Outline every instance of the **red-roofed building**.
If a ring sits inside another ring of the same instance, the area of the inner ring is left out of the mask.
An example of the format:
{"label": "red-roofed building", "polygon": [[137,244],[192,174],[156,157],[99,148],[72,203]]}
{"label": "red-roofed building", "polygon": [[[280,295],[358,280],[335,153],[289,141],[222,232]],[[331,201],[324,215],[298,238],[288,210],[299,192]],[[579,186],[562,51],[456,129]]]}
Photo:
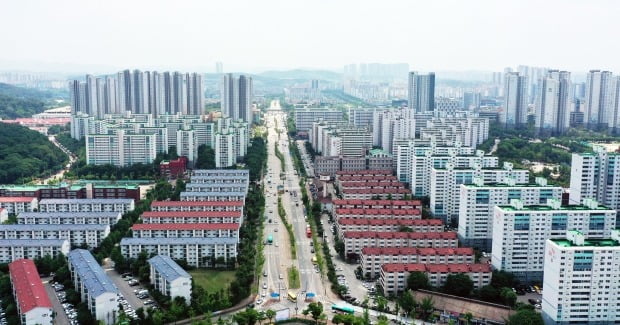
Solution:
{"label": "red-roofed building", "polygon": [[153,201],[151,204],[151,210],[154,211],[243,211],[244,203],[243,201]]}
{"label": "red-roofed building", "polygon": [[345,188],[341,192],[343,199],[367,199],[378,198],[386,200],[394,199],[401,200],[405,198],[405,196],[410,196],[412,192],[404,188],[385,188],[382,187],[378,188],[354,189]]}
{"label": "red-roofed building", "polygon": [[403,219],[407,220],[416,219],[421,219],[421,211],[417,209],[389,209],[359,208],[353,209],[335,209],[335,218],[338,220],[342,218],[357,219],[367,219],[371,218],[378,219]]}
{"label": "red-roofed building", "polygon": [[19,316],[21,320],[21,324],[31,325],[51,325],[53,321],[52,314],[52,305],[33,261],[28,259],[19,259],[9,264],[9,268],[11,283],[13,287],[13,293],[17,306]]}
{"label": "red-roofed building", "polygon": [[183,176],[186,170],[187,163],[188,161],[187,157],[181,156],[174,160],[167,161],[167,160],[162,161],[159,166],[160,170],[160,174],[164,177],[171,178],[177,178]]}
{"label": "red-roofed building", "polygon": [[175,223],[184,224],[213,223],[217,224],[228,223],[233,223],[242,224],[242,212],[238,211],[191,211],[187,212],[181,211],[144,211],[141,217],[144,224],[164,224]]}
{"label": "red-roofed building", "polygon": [[22,212],[32,212],[38,208],[38,202],[37,198],[33,197],[0,197],[0,208],[6,209],[8,214],[18,214]]}
{"label": "red-roofed building", "polygon": [[[390,232],[402,231],[403,228],[408,228],[414,232],[440,232],[444,230],[443,222],[439,219],[406,219],[384,218],[349,218],[341,217],[337,219],[337,224],[338,234],[342,237],[343,232],[352,231],[363,231]],[[403,210],[395,210],[398,211],[405,211]]]}
{"label": "red-roofed building", "polygon": [[491,284],[492,271],[489,264],[469,264],[465,263],[451,264],[432,264],[410,263],[391,263],[381,265],[380,279],[379,282],[383,289],[384,294],[389,295],[391,294],[396,295],[406,290],[407,283],[407,279],[412,272],[424,272],[428,276],[430,285],[435,287],[439,287],[443,285],[450,274],[466,274],[472,279],[475,289]]}
{"label": "red-roofed building", "polygon": [[370,232],[372,231],[356,232],[350,231],[343,233],[343,239],[345,247],[345,254],[350,259],[356,259],[361,253],[362,249],[366,247],[422,247],[445,248],[457,248],[457,232]]}
{"label": "red-roofed building", "polygon": [[375,200],[369,199],[365,200],[357,199],[334,199],[332,203],[333,205],[333,209],[335,210],[343,208],[354,209],[421,209],[421,200]]}
{"label": "red-roofed building", "polygon": [[336,172],[336,177],[343,176],[390,176],[394,173],[390,170],[349,170],[345,171],[340,171]]}
{"label": "red-roofed building", "polygon": [[135,224],[132,228],[134,238],[176,238],[209,237],[213,238],[230,237],[238,238],[240,225],[239,223],[154,223],[148,224],[144,223],[142,224]]}
{"label": "red-roofed building", "polygon": [[365,277],[374,278],[379,277],[382,265],[393,263],[409,263],[432,264],[470,264],[475,262],[475,255],[472,248],[437,248],[397,247],[388,248],[386,247],[366,247],[362,249],[360,260],[363,273]]}

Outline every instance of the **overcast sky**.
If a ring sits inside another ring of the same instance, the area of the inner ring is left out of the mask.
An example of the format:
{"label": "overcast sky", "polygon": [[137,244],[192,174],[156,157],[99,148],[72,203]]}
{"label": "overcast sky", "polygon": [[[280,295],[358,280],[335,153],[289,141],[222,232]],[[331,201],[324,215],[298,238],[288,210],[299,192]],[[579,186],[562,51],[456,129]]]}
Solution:
{"label": "overcast sky", "polygon": [[43,0],[4,0],[0,6],[0,70],[17,69],[92,72],[111,72],[125,68],[189,70],[213,73],[215,61],[222,61],[226,71],[244,71],[253,72],[271,69],[308,68],[341,69],[344,64],[363,62],[408,62],[413,70],[428,71],[451,70],[498,70],[520,64],[580,71],[597,68],[620,72],[620,1],[574,0],[548,0],[490,1],[454,0],[403,1],[317,0],[192,1],[112,0],[103,1]]}

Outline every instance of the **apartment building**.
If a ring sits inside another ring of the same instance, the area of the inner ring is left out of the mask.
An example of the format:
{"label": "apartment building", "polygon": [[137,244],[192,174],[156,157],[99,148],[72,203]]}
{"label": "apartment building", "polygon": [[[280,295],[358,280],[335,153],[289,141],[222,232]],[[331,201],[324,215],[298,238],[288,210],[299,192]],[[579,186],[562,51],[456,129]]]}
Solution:
{"label": "apartment building", "polygon": [[249,182],[249,175],[245,175],[237,176],[234,175],[230,176],[223,175],[213,176],[215,175],[207,176],[198,176],[194,174],[197,171],[194,171],[190,179],[190,184],[246,184],[246,186]]}
{"label": "apartment building", "polygon": [[191,275],[184,270],[168,256],[164,255],[156,255],[148,260],[150,267],[150,281],[154,288],[164,295],[173,299],[177,297],[183,297],[188,305],[191,301],[191,295],[192,279]]}
{"label": "apartment building", "polygon": [[43,239],[64,239],[69,240],[70,244],[74,246],[86,245],[89,247],[98,247],[105,237],[109,236],[110,230],[110,225],[102,224],[14,224],[12,225],[0,225],[0,240],[23,239],[30,239],[34,240]]}
{"label": "apartment building", "polygon": [[39,211],[42,212],[119,212],[123,214],[132,210],[136,207],[133,199],[44,199],[39,202]]}
{"label": "apartment building", "polygon": [[334,210],[343,208],[346,209],[391,209],[395,210],[400,209],[415,209],[420,210],[422,204],[420,200],[364,200],[354,199],[350,200],[344,199],[334,199],[332,202]]}
{"label": "apartment building", "polygon": [[68,255],[68,265],[72,280],[76,291],[91,313],[98,321],[108,325],[114,324],[118,321],[119,305],[117,300],[117,296],[119,292],[112,280],[108,277],[103,269],[88,250],[80,249],[74,249]]}
{"label": "apartment building", "polygon": [[18,214],[24,212],[30,212],[35,211],[38,207],[38,202],[37,198],[31,197],[0,197],[0,208],[6,210],[8,214]]}
{"label": "apartment building", "polygon": [[384,247],[364,247],[360,257],[360,265],[362,269],[362,274],[367,278],[373,279],[379,277],[382,265],[387,264],[401,263],[406,264],[473,264],[475,260],[475,255],[472,248],[428,248],[406,247],[394,247],[390,248]]}
{"label": "apartment building", "polygon": [[144,223],[142,224],[136,224],[131,227],[134,238],[193,238],[197,237],[216,238],[239,238],[239,233],[240,223]]}
{"label": "apartment building", "polygon": [[223,183],[217,184],[194,183],[190,183],[186,184],[185,192],[247,192],[248,188],[248,184]]}
{"label": "apartment building", "polygon": [[620,235],[618,230],[612,231],[611,237],[600,239],[590,239],[580,232],[572,230],[567,232],[565,239],[547,239],[544,257],[544,272],[542,304],[542,314],[545,324],[616,324],[620,322],[620,283],[618,279],[618,271],[620,267]]}
{"label": "apartment building", "polygon": [[496,205],[508,205],[512,199],[520,199],[524,205],[544,205],[550,199],[561,200],[563,187],[548,185],[546,179],[537,177],[535,183],[527,183],[519,184],[512,178],[508,178],[499,183],[485,183],[483,179],[477,177],[472,184],[460,184],[458,233],[460,242],[466,246],[471,246],[489,253],[492,249],[493,227],[493,210]]}
{"label": "apartment building", "polygon": [[116,224],[121,219],[122,215],[120,212],[24,212],[17,215],[17,220],[18,224],[23,224],[56,225],[67,224],[112,225]]}
{"label": "apartment building", "polygon": [[212,266],[213,261],[222,257],[224,261],[237,256],[237,239],[232,237],[226,238],[202,238],[123,238],[120,244],[121,252],[125,258],[136,258],[140,252],[144,251],[148,254],[166,255],[175,260],[184,260],[190,265],[196,267],[205,267]]}
{"label": "apartment building", "polygon": [[70,247],[69,241],[65,239],[39,239],[35,240],[29,239],[5,239],[0,241],[0,263],[9,263],[16,260],[25,258],[35,260],[33,259],[41,258],[46,256],[55,257],[61,254],[65,255],[69,253]]}
{"label": "apartment building", "polygon": [[244,201],[247,193],[245,192],[181,192],[180,197],[181,201]]}
{"label": "apartment building", "polygon": [[465,146],[474,148],[483,143],[489,137],[489,121],[487,118],[471,117],[435,117],[420,128],[420,138],[431,138],[440,139],[444,141],[460,142]]}
{"label": "apartment building", "polygon": [[472,184],[475,178],[481,178],[487,183],[498,182],[507,178],[514,178],[517,183],[527,183],[529,179],[529,170],[514,170],[511,163],[505,162],[503,169],[490,168],[492,169],[485,169],[478,165],[473,168],[458,168],[449,163],[443,168],[434,168],[431,170],[430,189],[430,209],[433,216],[441,218],[448,224],[454,223],[458,222],[460,190],[460,184]]}
{"label": "apartment building", "polygon": [[337,223],[336,223],[338,234],[342,235],[344,232],[351,231],[362,231],[385,232],[391,231],[396,232],[407,228],[407,231],[420,232],[440,232],[444,230],[444,226],[442,221],[438,219],[407,219],[375,218],[358,219],[354,218],[337,218]]}
{"label": "apartment building", "polygon": [[244,178],[249,179],[249,169],[194,169],[192,173],[191,177],[227,177],[228,180],[239,178]]}
{"label": "apartment building", "polygon": [[209,224],[228,224],[232,223],[241,224],[243,216],[241,211],[187,211],[146,211],[140,216],[144,224],[198,224],[202,223]]}
{"label": "apartment building", "polygon": [[244,201],[153,201],[151,204],[151,211],[170,212],[187,212],[191,211],[195,212],[206,211],[243,211]]}
{"label": "apartment building", "polygon": [[467,274],[474,283],[474,288],[477,289],[490,284],[492,276],[492,271],[490,265],[486,264],[423,264],[417,263],[412,264],[398,263],[394,264],[382,264],[379,282],[385,295],[396,295],[407,290],[407,279],[412,272],[423,272],[428,276],[430,285],[436,287],[441,287],[445,282],[448,276],[452,274]]}
{"label": "apartment building", "polygon": [[114,198],[131,198],[139,201],[141,197],[140,188],[136,181],[116,181],[113,183],[105,181],[82,180],[78,180],[70,183],[63,182],[56,185],[0,185],[0,197],[35,197],[38,201],[51,198],[59,199]]}
{"label": "apartment building", "polygon": [[8,215],[9,217],[8,211],[7,209],[1,208],[0,209],[0,223],[2,223],[8,220]]}
{"label": "apartment building", "polygon": [[350,232],[343,232],[343,239],[345,247],[345,255],[351,257],[361,255],[361,250],[365,247],[421,247],[444,248],[453,248],[457,247],[457,236],[456,232],[427,232],[423,233],[411,232]]}
{"label": "apartment building", "polygon": [[344,189],[341,194],[344,199],[361,199],[359,200],[378,199],[388,200],[392,199],[401,200],[405,199],[411,195],[411,192],[403,187],[404,188],[385,188],[381,187],[379,188],[353,189]]}
{"label": "apartment building", "polygon": [[343,121],[343,113],[340,109],[332,108],[296,108],[294,111],[295,124],[296,128],[299,132],[308,132],[312,126],[312,123],[319,121],[324,121],[328,123],[337,123]]}
{"label": "apartment building", "polygon": [[512,273],[524,282],[539,282],[543,279],[545,244],[546,239],[563,238],[568,230],[578,230],[589,239],[610,237],[612,230],[616,229],[616,210],[601,206],[594,200],[584,200],[584,205],[561,206],[559,200],[548,200],[546,205],[524,205],[522,201],[513,199],[510,205],[495,206],[494,211],[492,252],[492,263],[494,268]]}
{"label": "apartment building", "polygon": [[10,276],[11,284],[13,288],[13,294],[21,324],[26,325],[53,325],[53,312],[52,305],[38,272],[34,262],[28,259],[20,259],[14,261],[8,265]]}
{"label": "apartment building", "polygon": [[380,219],[387,220],[391,219],[400,220],[413,220],[422,219],[421,210],[417,209],[366,209],[362,208],[354,209],[347,209],[343,208],[335,210],[335,217],[338,221],[343,218],[350,219],[364,220],[365,219]]}
{"label": "apartment building", "polygon": [[591,198],[613,209],[620,209],[620,153],[612,152],[607,152],[606,147],[593,145],[594,153],[585,153],[573,154],[571,164],[570,195],[570,204],[579,204],[585,199]]}

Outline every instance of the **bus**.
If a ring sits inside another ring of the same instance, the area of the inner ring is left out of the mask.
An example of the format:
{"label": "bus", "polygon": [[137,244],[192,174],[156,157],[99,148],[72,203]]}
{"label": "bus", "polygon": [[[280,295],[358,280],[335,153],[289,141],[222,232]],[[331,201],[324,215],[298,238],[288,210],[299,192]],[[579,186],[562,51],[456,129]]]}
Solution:
{"label": "bus", "polygon": [[296,302],[297,298],[296,294],[294,292],[290,291],[288,291],[287,296],[288,300],[292,302]]}
{"label": "bus", "polygon": [[270,234],[267,239],[267,244],[272,244],[273,242],[273,236]]}
{"label": "bus", "polygon": [[346,306],[336,305],[332,305],[331,310],[337,313],[350,314],[354,314],[354,309],[350,307]]}

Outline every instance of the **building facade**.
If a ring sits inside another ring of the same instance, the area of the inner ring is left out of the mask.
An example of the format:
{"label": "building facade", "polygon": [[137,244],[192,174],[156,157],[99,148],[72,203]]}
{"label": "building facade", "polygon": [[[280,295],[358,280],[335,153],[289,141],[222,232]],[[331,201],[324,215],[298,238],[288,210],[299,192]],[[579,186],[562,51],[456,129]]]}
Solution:
{"label": "building facade", "polygon": [[164,295],[170,297],[172,300],[176,297],[183,297],[188,305],[191,301],[191,295],[192,277],[167,255],[156,255],[148,260],[150,267],[150,280],[153,287]]}

